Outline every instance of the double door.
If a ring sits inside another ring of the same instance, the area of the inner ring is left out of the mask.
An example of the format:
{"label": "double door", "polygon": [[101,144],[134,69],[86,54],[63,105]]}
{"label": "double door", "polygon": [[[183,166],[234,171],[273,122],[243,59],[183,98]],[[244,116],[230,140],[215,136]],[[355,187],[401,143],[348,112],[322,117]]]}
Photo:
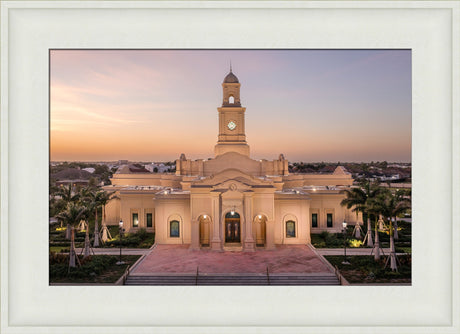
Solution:
{"label": "double door", "polygon": [[230,243],[240,243],[241,241],[240,234],[241,236],[240,223],[240,218],[227,218],[226,216],[225,221],[225,242]]}

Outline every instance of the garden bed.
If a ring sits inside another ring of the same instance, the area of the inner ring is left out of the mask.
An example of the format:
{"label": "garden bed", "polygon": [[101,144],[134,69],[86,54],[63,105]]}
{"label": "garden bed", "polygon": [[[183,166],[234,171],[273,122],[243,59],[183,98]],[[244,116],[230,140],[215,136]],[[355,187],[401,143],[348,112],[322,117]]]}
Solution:
{"label": "garden bed", "polygon": [[384,269],[387,256],[382,256],[380,260],[376,262],[373,256],[347,256],[347,259],[350,264],[341,264],[344,260],[344,256],[340,255],[341,256],[324,256],[333,266],[337,266],[340,272],[349,283],[365,283],[369,284],[376,283],[389,283],[393,284],[404,283],[411,283],[411,255],[402,255],[397,257],[399,261],[398,270],[395,272],[391,271],[389,263]]}
{"label": "garden bed", "polygon": [[90,256],[85,259],[81,256],[78,256],[82,267],[71,268],[69,269],[69,254],[61,254],[51,253],[49,261],[49,283],[115,283],[124,273],[127,267],[134,264],[140,257],[140,255],[125,255],[121,257],[125,264],[121,265],[116,264],[119,259],[119,256],[107,255],[98,255]]}

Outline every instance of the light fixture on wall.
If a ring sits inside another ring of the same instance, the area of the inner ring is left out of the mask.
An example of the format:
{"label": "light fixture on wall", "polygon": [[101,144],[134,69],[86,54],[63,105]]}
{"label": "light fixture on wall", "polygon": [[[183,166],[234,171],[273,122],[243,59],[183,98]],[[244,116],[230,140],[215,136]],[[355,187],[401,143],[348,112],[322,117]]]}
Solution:
{"label": "light fixture on wall", "polygon": [[207,219],[207,215],[205,215],[207,214],[203,215],[203,219]]}
{"label": "light fixture on wall", "polygon": [[235,207],[233,207],[231,211],[231,214],[232,216],[235,215]]}
{"label": "light fixture on wall", "polygon": [[262,219],[262,215],[258,215],[259,220],[261,220]]}

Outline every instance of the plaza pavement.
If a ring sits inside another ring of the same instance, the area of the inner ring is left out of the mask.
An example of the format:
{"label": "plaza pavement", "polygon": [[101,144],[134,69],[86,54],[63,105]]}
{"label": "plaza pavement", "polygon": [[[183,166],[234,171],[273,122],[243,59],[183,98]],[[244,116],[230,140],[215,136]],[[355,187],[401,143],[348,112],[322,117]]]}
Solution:
{"label": "plaza pavement", "polygon": [[257,250],[253,252],[232,251],[218,252],[204,249],[198,250],[189,250],[189,245],[158,245],[141,261],[131,270],[130,274],[165,273],[183,274],[196,272],[213,274],[218,273],[260,273],[265,274],[267,270],[271,273],[300,273],[304,274],[319,273],[331,273],[331,269],[310,247],[303,245],[288,245],[277,246],[277,250]]}

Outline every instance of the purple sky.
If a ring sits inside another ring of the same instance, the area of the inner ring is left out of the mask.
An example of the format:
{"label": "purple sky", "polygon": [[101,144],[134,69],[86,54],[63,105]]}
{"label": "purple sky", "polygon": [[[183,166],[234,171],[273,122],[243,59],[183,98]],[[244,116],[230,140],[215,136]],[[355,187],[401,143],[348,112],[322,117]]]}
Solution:
{"label": "purple sky", "polygon": [[252,158],[276,159],[281,152],[290,161],[397,161],[410,162],[411,156],[411,50],[72,50],[53,50],[51,56],[51,160],[67,160],[96,161],[126,159],[134,161],[167,161],[176,159],[184,152],[188,158],[197,159],[212,157],[218,134],[217,109],[222,103],[222,81],[228,72],[231,59],[234,73],[241,83],[241,101],[246,110],[246,134]]}

